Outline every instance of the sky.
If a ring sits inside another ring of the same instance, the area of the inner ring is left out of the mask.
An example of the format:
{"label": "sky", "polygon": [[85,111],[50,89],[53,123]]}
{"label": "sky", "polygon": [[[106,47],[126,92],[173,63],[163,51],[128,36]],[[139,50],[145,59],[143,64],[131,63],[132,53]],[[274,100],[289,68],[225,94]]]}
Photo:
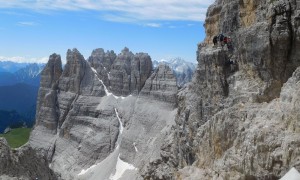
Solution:
{"label": "sky", "polygon": [[65,61],[67,49],[77,48],[83,54],[85,58],[89,57],[93,49],[102,48],[105,50],[114,50],[118,55],[124,47],[128,47],[133,53],[144,52],[149,54],[153,60],[169,59],[180,57],[188,61],[196,62],[196,52],[197,44],[203,40],[205,36],[203,24],[205,17],[207,8],[215,0],[106,0],[0,0],[0,61],[7,60],[18,62],[47,62],[49,56],[53,53],[59,53],[62,57],[63,61]]}

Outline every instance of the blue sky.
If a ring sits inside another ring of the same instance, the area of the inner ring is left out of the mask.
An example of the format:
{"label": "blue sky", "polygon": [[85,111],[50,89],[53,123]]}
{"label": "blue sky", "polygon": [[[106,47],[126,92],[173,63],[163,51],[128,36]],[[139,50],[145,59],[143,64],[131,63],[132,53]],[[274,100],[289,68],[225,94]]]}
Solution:
{"label": "blue sky", "polygon": [[189,61],[196,62],[196,51],[197,43],[203,40],[205,35],[204,33],[203,22],[208,5],[214,0],[163,0],[152,0],[151,2],[144,0],[53,0],[0,0],[0,60],[11,60],[19,62],[29,61],[30,62],[46,62],[50,54],[55,53],[61,54],[64,61],[67,49],[76,48],[87,58],[95,48],[103,48],[106,50],[113,50],[118,54],[126,45],[133,53],[142,52],[147,52],[151,56],[153,60],[168,59],[176,57],[181,57]]}

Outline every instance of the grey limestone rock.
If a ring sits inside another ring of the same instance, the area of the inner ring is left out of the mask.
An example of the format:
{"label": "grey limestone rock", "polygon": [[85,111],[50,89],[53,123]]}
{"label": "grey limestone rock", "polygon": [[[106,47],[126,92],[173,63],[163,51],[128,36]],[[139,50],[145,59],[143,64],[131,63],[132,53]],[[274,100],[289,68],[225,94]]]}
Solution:
{"label": "grey limestone rock", "polygon": [[[56,97],[59,77],[61,76],[63,69],[62,71],[62,66],[61,59],[60,55],[54,54],[52,54],[49,58],[49,60],[47,64],[41,73],[41,79],[37,102],[37,108],[36,119],[40,119],[40,121],[37,121],[36,124],[42,124],[55,133],[56,132],[57,122],[57,109],[56,105],[57,101]],[[46,117],[44,113],[47,113]]]}
{"label": "grey limestone rock", "polygon": [[104,83],[113,94],[120,96],[127,96],[131,94],[138,94],[141,90],[151,73],[152,67],[152,63],[151,59],[149,55],[145,53],[138,53],[134,55],[126,46],[118,56],[113,51],[109,51],[108,50],[106,54],[103,49],[98,49],[94,50],[88,61],[89,61],[92,67],[96,69],[97,73],[101,76]]}
{"label": "grey limestone rock", "polygon": [[113,52],[115,51],[108,51],[105,53],[104,49],[100,48],[94,50],[88,60],[88,61],[93,68],[95,68],[99,75],[101,76],[104,83],[108,88],[110,85],[109,75],[111,70],[112,65],[116,59],[117,55]]}
{"label": "grey limestone rock", "polygon": [[[300,1],[268,0],[259,1],[255,0],[216,0],[214,4],[209,7],[205,24],[207,38],[204,42],[199,44],[197,53],[198,67],[191,83],[178,93],[178,110],[176,118],[176,126],[162,148],[161,157],[149,165],[148,170],[143,173],[145,179],[189,179],[198,175],[197,179],[277,179],[281,177],[293,166],[298,170],[299,149],[297,125],[299,118],[298,94],[297,90],[300,58],[299,53],[299,11]],[[234,49],[230,49],[226,46],[213,46],[212,38],[220,33],[231,37]]]}
{"label": "grey limestone rock", "polygon": [[[37,114],[36,124],[30,136],[30,146],[46,157],[51,164],[50,166],[53,171],[61,175],[61,179],[107,179],[115,173],[117,163],[121,160],[137,168],[124,173],[124,179],[141,179],[140,171],[146,167],[152,157],[159,157],[161,145],[166,134],[174,123],[174,119],[176,112],[173,102],[175,101],[177,91],[176,80],[168,66],[163,66],[153,75],[156,88],[151,91],[164,92],[157,98],[150,98],[146,96],[136,96],[143,88],[151,73],[152,65],[150,55],[143,53],[132,54],[127,47],[117,56],[111,51],[104,53],[103,49],[95,49],[87,63],[77,49],[67,51],[67,63],[63,71],[55,80],[55,84],[52,88],[41,86],[40,91],[44,92],[39,99],[40,103]],[[43,74],[41,82],[48,81],[52,71],[46,69],[54,63],[51,56]],[[119,75],[126,76],[127,80],[120,78],[118,80]],[[124,126],[124,132],[119,131]],[[125,97],[120,97],[116,95],[123,96],[133,94]],[[62,64],[57,63],[55,67]]]}
{"label": "grey limestone rock", "polygon": [[16,149],[11,149],[4,138],[0,138],[0,179],[16,179],[29,180],[38,178],[48,180],[53,180],[57,179],[57,178],[53,171],[49,167],[47,159],[37,154],[36,151],[27,145],[21,147]]}
{"label": "grey limestone rock", "polygon": [[172,70],[168,65],[164,63],[160,63],[158,67],[156,68],[154,72],[146,82],[145,85],[140,94],[146,96],[148,96],[155,99],[159,99],[168,102],[175,104],[176,104],[177,100],[176,96],[177,94],[178,89],[175,75],[174,75]]}

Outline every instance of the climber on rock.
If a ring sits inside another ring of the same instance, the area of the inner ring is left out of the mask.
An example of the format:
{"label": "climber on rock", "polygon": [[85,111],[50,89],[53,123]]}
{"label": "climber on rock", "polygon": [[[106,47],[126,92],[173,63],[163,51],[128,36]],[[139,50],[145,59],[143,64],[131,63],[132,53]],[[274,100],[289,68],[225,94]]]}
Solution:
{"label": "climber on rock", "polygon": [[213,39],[213,40],[214,45],[215,47],[218,42],[218,36],[214,36]]}
{"label": "climber on rock", "polygon": [[222,33],[218,35],[218,39],[221,44],[222,48],[224,45],[224,37],[225,37]]}
{"label": "climber on rock", "polygon": [[227,47],[230,52],[233,52],[233,48],[231,40],[231,38],[226,36],[224,38],[224,42],[223,40],[224,44],[226,44]]}

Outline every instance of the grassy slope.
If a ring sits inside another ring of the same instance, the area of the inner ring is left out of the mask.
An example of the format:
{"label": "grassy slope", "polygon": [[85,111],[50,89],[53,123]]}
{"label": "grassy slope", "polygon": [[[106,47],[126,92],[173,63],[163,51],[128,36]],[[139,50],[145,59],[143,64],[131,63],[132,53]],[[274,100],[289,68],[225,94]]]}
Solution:
{"label": "grassy slope", "polygon": [[28,142],[29,137],[31,129],[32,128],[15,128],[17,129],[12,129],[9,133],[5,134],[0,134],[0,137],[5,137],[10,146],[10,147],[15,148],[19,147]]}

